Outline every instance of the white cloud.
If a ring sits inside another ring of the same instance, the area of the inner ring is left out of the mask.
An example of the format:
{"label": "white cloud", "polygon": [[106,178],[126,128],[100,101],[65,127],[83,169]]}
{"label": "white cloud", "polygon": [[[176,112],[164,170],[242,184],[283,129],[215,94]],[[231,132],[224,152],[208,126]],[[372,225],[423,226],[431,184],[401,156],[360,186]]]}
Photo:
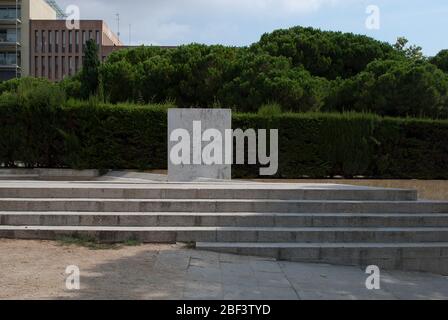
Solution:
{"label": "white cloud", "polygon": [[[195,41],[208,42],[217,42],[220,36],[225,39],[226,30],[234,33],[227,35],[227,44],[233,36],[236,43],[241,43],[241,37],[238,37],[238,31],[241,23],[255,22],[262,23],[273,20],[281,21],[287,18],[296,17],[319,10],[320,8],[354,0],[131,0],[127,1],[119,0],[57,0],[63,8],[71,4],[79,5],[81,12],[81,19],[101,19],[106,20],[112,29],[116,32],[116,13],[120,13],[121,19],[121,34],[124,41],[129,38],[128,25],[132,24],[132,38],[145,43],[177,44]],[[267,28],[262,32],[272,31]],[[134,40],[133,45],[138,43]]]}

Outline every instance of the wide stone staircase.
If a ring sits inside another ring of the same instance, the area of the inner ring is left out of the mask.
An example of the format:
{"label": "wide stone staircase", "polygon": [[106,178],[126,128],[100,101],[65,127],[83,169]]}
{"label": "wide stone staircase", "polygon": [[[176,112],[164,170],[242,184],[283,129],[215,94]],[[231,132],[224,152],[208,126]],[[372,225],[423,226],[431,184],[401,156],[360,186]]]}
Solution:
{"label": "wide stone staircase", "polygon": [[147,243],[166,243],[183,242],[195,244],[197,249],[239,254],[272,257],[282,260],[364,266],[377,265],[382,268],[421,271],[448,274],[448,202],[418,201],[416,192],[412,190],[384,189],[339,185],[301,184],[267,184],[246,182],[158,183],[68,182],[18,181],[1,181],[0,186],[0,238],[53,240],[63,237],[91,237],[103,242],[123,242],[131,239]]}

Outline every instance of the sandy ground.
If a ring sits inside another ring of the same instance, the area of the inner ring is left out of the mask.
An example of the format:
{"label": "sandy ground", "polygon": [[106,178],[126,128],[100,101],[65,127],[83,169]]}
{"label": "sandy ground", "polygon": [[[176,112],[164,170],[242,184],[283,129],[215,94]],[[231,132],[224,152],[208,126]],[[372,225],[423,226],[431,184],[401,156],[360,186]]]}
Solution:
{"label": "sandy ground", "polygon": [[[335,266],[274,261],[270,259],[247,257],[192,250],[178,245],[145,245],[104,250],[94,250],[77,246],[67,246],[57,242],[40,241],[0,240],[0,299],[163,299],[186,299],[191,300],[206,299],[267,300],[331,299],[448,299],[448,277],[428,274],[393,271],[381,272],[381,290],[367,290],[365,286],[366,271],[356,267]],[[66,287],[66,266],[75,265],[80,269],[80,290],[69,291]]]}
{"label": "sandy ground", "polygon": [[[105,250],[94,250],[77,246],[67,246],[56,242],[44,241],[34,241],[0,240],[0,299],[42,299],[75,298],[90,298],[89,296],[100,298],[108,298],[107,288],[112,288],[111,296],[116,298],[123,287],[131,285],[133,281],[138,280],[140,274],[145,272],[145,265],[155,261],[160,250],[169,251],[175,247],[167,245],[148,245]],[[67,290],[65,284],[67,275],[65,271],[69,265],[77,265],[81,271],[81,287],[84,297],[79,296],[79,292]],[[118,276],[111,277],[95,289],[94,282],[102,282],[101,278],[114,273]],[[130,267],[124,272],[118,272],[118,268],[124,267]],[[132,298],[132,296],[123,296],[120,298]],[[125,266],[127,260],[129,265]],[[98,288],[102,292],[97,292]]]}

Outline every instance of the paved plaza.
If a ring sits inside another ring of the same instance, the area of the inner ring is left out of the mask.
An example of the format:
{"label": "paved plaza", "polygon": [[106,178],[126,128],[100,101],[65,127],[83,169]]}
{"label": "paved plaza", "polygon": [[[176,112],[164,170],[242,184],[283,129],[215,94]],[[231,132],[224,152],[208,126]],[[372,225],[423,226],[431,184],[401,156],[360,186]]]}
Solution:
{"label": "paved plaza", "polygon": [[[393,271],[383,271],[381,275],[381,290],[367,290],[365,286],[367,275],[362,268],[273,261],[275,260],[239,256],[192,250],[180,245],[147,245],[124,247],[116,249],[94,250],[83,247],[54,242],[44,241],[0,240],[0,299],[235,299],[252,300],[287,299],[291,300],[326,299],[448,299],[448,277],[430,274]],[[81,273],[81,287],[79,291],[68,291],[65,286],[65,268],[70,265],[79,266]]]}

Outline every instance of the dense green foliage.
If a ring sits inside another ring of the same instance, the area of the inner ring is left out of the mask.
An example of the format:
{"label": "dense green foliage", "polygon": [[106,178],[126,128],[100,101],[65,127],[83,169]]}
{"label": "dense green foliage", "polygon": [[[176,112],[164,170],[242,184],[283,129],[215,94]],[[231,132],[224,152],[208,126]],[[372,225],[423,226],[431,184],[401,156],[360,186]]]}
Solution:
{"label": "dense green foliage", "polygon": [[442,50],[434,57],[430,59],[430,62],[436,66],[440,69],[447,73],[448,73],[448,50]]}
{"label": "dense green foliage", "polygon": [[85,55],[83,63],[83,67],[80,76],[80,82],[81,84],[80,89],[81,97],[85,99],[93,95],[98,93],[99,79],[99,69],[100,63],[99,56],[99,48],[94,39],[89,39],[86,43]]}
{"label": "dense green foliage", "polygon": [[324,111],[339,111],[346,110],[371,112],[379,115],[398,116],[410,115],[421,117],[448,117],[448,76],[432,64],[417,61],[403,60],[388,60],[384,61],[376,61],[369,64],[365,71],[352,78],[333,82],[333,91],[328,97]]}
{"label": "dense green foliage", "polygon": [[150,168],[154,165],[159,167],[166,157],[166,110],[170,105],[137,106],[133,105],[108,105],[100,103],[95,97],[83,102],[72,100],[66,101],[63,92],[59,86],[31,79],[27,79],[18,86],[17,92],[5,92],[0,97],[0,133],[3,137],[0,141],[0,166],[13,167],[19,162],[28,167],[42,167],[55,168],[59,167],[82,168]]}
{"label": "dense green foliage", "polygon": [[[0,164],[11,167],[20,162],[29,167],[55,167],[114,169],[156,169],[166,168],[167,160],[167,109],[170,105],[103,104],[94,98],[84,102],[70,100],[64,103],[64,92],[56,85],[43,85],[39,82],[27,81],[18,86],[17,93],[5,92],[0,96]],[[277,177],[288,178],[310,177],[317,178],[337,176],[362,176],[378,178],[399,178],[448,179],[448,121],[388,118],[365,114],[282,113],[278,105],[273,104],[262,107],[259,114],[234,113],[233,128],[279,128],[279,171]],[[234,177],[255,177],[259,172],[254,166],[234,166]]]}
{"label": "dense green foliage", "polygon": [[[171,102],[181,107],[225,107],[241,112],[256,112],[263,104],[278,103],[284,111],[300,112],[319,111],[365,111],[392,116],[425,116],[435,118],[448,117],[448,75],[439,70],[445,67],[445,55],[441,54],[429,61],[424,58],[420,47],[408,46],[406,38],[399,38],[396,44],[392,45],[364,36],[338,32],[327,32],[311,28],[296,27],[285,30],[278,30],[262,36],[260,41],[249,47],[231,47],[194,44],[169,49],[146,47],[116,51],[99,69],[99,75],[102,81],[100,88],[106,100],[114,103],[131,101],[138,104]],[[74,78],[75,85],[66,85],[71,91],[78,86]]]}
{"label": "dense green foliage", "polygon": [[389,44],[373,40],[373,39],[366,36],[337,32],[323,32],[317,29],[310,28],[294,27],[295,28],[274,31],[273,33],[263,35],[259,42],[251,47],[258,51],[265,52],[273,56],[280,56],[290,58],[294,66],[302,66],[312,74],[330,79],[334,79],[338,77],[347,78],[355,75],[364,70],[369,63],[375,60],[383,60],[393,58],[399,58],[401,55]]}
{"label": "dense green foliage", "polygon": [[[448,138],[448,120],[428,120],[393,118],[385,118],[374,115],[354,113],[333,114],[325,113],[287,113],[276,116],[267,117],[251,114],[234,114],[232,126],[240,128],[279,128],[279,167],[278,178],[297,178],[301,177],[322,178],[339,176],[346,177],[360,177],[406,179],[446,179],[448,175],[448,147],[445,142]],[[243,166],[234,166],[233,175],[237,177],[257,177],[258,168]]]}

